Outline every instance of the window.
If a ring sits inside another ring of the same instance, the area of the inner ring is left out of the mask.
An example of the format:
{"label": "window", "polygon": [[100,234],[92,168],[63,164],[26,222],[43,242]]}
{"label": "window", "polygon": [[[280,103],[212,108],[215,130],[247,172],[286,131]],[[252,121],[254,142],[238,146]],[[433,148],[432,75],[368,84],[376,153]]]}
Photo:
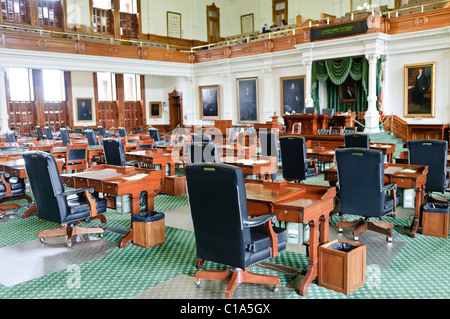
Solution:
{"label": "window", "polygon": [[64,72],[59,70],[42,70],[42,74],[44,95],[44,102],[60,102],[66,100],[65,91],[65,87]]}
{"label": "window", "polygon": [[93,7],[101,9],[109,10],[113,9],[112,6],[112,1],[110,0],[93,0]]}
{"label": "window", "polygon": [[24,68],[9,68],[7,76],[8,76],[9,88],[9,97],[10,101],[30,102],[34,100],[33,87],[33,82],[31,72],[31,70]]}
{"label": "window", "polygon": [[136,14],[137,12],[137,1],[135,0],[121,0],[120,3],[120,12],[123,12],[132,14]]}
{"label": "window", "polygon": [[104,72],[98,72],[97,75],[98,101],[111,101],[116,100],[116,92],[115,88],[116,86],[115,81],[115,77],[114,73]]}
{"label": "window", "polygon": [[123,75],[124,87],[124,97],[125,101],[138,101],[141,99],[140,88],[140,77],[139,75],[131,74],[125,74]]}

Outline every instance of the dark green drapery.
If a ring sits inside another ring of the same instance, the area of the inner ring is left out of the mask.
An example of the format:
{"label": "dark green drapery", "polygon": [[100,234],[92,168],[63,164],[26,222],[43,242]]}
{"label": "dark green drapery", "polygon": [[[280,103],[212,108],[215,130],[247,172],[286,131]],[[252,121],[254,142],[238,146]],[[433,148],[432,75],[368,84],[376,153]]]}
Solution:
{"label": "dark green drapery", "polygon": [[[327,60],[323,62],[314,61],[312,65],[311,85],[312,97],[316,108],[320,113],[318,82],[326,83],[327,89],[327,94],[328,108],[333,108],[337,112],[344,112],[348,110],[359,112],[367,110],[368,102],[367,103],[368,87],[368,70],[369,68],[367,59],[363,58],[353,58],[349,57],[338,61],[332,60]],[[340,102],[339,91],[339,86],[346,81],[349,77],[357,83],[357,98],[356,102]],[[377,76],[376,91],[378,96],[380,86],[381,60],[377,60]],[[377,98],[377,109],[379,107]]]}

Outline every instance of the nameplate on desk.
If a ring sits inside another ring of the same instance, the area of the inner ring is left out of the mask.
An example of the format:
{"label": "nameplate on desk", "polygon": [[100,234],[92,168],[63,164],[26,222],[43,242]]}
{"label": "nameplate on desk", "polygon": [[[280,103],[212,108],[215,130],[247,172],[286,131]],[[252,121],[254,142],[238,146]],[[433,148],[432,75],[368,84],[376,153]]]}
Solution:
{"label": "nameplate on desk", "polygon": [[417,171],[416,170],[408,169],[404,169],[399,172],[401,173],[416,173]]}

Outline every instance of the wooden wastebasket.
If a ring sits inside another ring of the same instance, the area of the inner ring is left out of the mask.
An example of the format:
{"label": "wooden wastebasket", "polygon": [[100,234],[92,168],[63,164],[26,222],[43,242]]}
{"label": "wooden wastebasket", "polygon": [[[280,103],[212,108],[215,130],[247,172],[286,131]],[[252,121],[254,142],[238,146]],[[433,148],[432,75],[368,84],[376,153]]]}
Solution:
{"label": "wooden wastebasket", "polygon": [[173,176],[167,176],[165,179],[165,193],[166,195],[175,196],[187,195],[186,186],[186,177],[184,176],[179,176],[175,175]]}
{"label": "wooden wastebasket", "polygon": [[422,206],[422,235],[426,236],[430,236],[444,238],[448,238],[449,226],[449,218],[448,203],[431,203],[429,202]]}
{"label": "wooden wastebasket", "polygon": [[[360,243],[337,239],[324,244],[319,247],[319,260],[318,283],[319,286],[339,292],[347,295],[353,292],[365,284],[366,270],[366,246]],[[333,249],[333,244],[342,244],[344,243],[355,246],[350,251]]]}
{"label": "wooden wastebasket", "polygon": [[[146,221],[134,221],[137,219],[132,219],[133,235],[133,244],[144,248],[148,248],[156,246],[165,243],[165,221],[164,214],[158,212],[158,214],[154,221],[144,222]],[[142,213],[145,214],[150,214],[148,213]]]}

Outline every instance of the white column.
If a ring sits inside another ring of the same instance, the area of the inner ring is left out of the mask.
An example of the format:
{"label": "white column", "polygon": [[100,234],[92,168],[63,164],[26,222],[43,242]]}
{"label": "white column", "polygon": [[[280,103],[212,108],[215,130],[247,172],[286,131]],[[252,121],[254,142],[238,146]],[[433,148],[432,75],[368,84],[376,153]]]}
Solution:
{"label": "white column", "polygon": [[364,132],[371,133],[375,133],[380,132],[379,123],[379,113],[376,107],[377,95],[376,89],[377,69],[377,62],[378,56],[374,54],[366,56],[369,63],[369,76],[368,83],[369,89],[368,96],[367,101],[368,99],[368,108],[365,114],[365,128]]}
{"label": "white column", "polygon": [[8,123],[9,117],[8,113],[7,98],[5,80],[6,69],[2,68],[0,68],[0,121],[1,125],[0,134],[4,134],[8,131],[10,131],[9,126],[9,121]]}
{"label": "white column", "polygon": [[306,61],[305,63],[306,71],[306,75],[305,82],[306,80],[305,87],[305,107],[313,107],[314,103],[312,97],[311,89],[312,77],[312,61]]}

